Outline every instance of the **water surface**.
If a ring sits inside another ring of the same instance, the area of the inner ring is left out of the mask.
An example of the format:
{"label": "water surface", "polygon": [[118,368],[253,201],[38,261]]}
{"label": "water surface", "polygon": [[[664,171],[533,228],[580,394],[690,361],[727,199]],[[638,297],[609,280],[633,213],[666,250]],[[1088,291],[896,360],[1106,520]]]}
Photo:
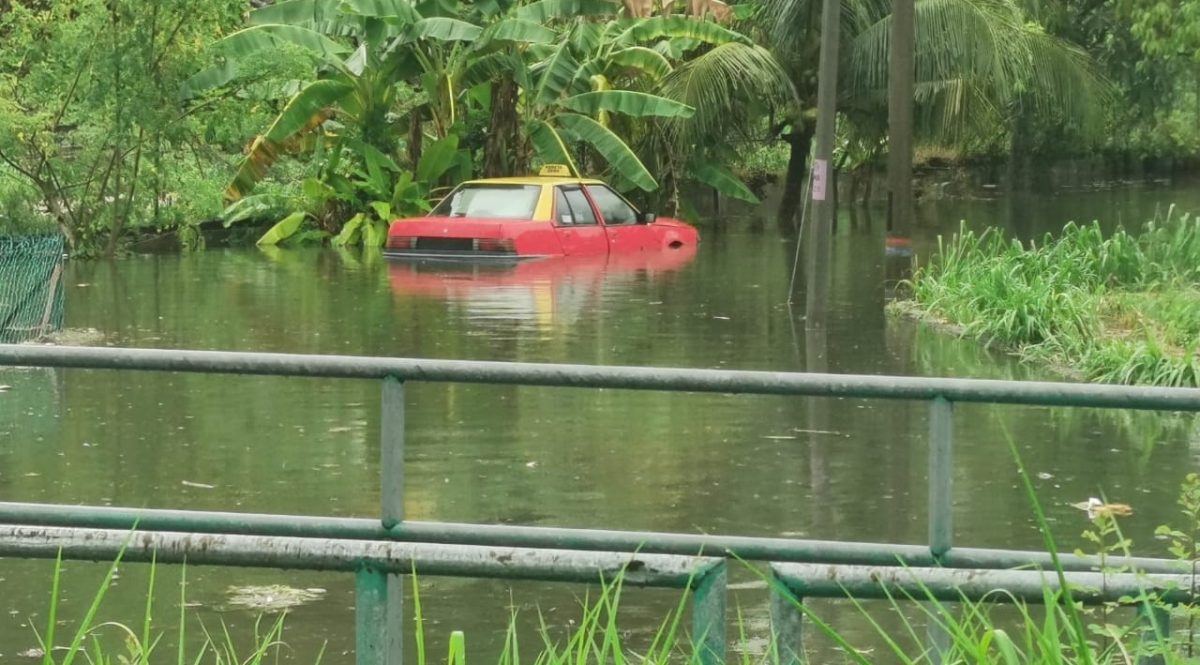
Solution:
{"label": "water surface", "polygon": [[[882,215],[843,217],[834,241],[830,326],[823,339],[804,334],[802,279],[793,306],[787,304],[795,239],[729,222],[706,230],[697,256],[673,261],[526,266],[517,271],[431,271],[334,250],[229,250],[68,264],[67,326],[98,331],[99,343],[120,346],[934,376],[1054,379],[995,351],[886,316],[884,305],[903,266],[884,258]],[[927,405],[922,403],[431,384],[408,388],[406,508],[411,519],[923,543],[926,535]],[[379,505],[379,385],[375,382],[62,370],[0,370],[0,450],[0,500],[374,517]],[[1133,504],[1137,513],[1122,524],[1140,554],[1165,554],[1153,527],[1174,518],[1177,484],[1197,463],[1193,420],[1168,415],[965,405],[956,409],[954,500],[957,544],[1038,548],[1041,543],[1006,443],[1016,441],[1066,550],[1082,544],[1083,514],[1067,504],[1098,495]],[[194,619],[244,635],[256,615],[229,602],[232,585],[283,584],[327,592],[289,615],[286,639],[300,663],[327,642],[325,663],[352,663],[352,579],[347,575],[201,568],[189,569],[187,597]],[[1177,200],[1183,208],[1200,204],[1196,189],[1181,184],[1037,198],[928,202],[913,241],[922,256],[965,217],[974,225],[996,224],[1021,237],[1052,230],[1068,219],[1129,224]],[[447,631],[465,629],[470,652],[490,663],[512,606],[523,609],[528,630],[539,607],[554,627],[570,626],[584,587],[427,578],[421,582],[428,630],[439,660]],[[45,621],[53,565],[9,560],[0,563],[0,662],[19,662]],[[146,567],[125,566],[104,616],[137,624],[143,609]],[[629,591],[628,625],[636,637],[650,633],[678,597],[675,591]],[[80,617],[103,571],[99,566],[68,562],[60,615],[70,622]],[[766,615],[764,593],[743,573],[736,594],[759,649]],[[156,593],[163,630],[174,631],[180,569],[163,567]],[[854,625],[853,611],[830,603],[835,620]]]}

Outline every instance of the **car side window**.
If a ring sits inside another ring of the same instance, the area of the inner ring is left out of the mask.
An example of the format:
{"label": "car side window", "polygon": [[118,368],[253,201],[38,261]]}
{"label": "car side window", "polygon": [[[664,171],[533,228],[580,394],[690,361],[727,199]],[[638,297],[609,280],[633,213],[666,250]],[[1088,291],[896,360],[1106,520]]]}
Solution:
{"label": "car side window", "polygon": [[635,210],[618,195],[606,186],[600,185],[588,185],[587,189],[604,219],[605,224],[610,225],[633,224],[637,222],[637,215]]}
{"label": "car side window", "polygon": [[572,225],[575,223],[573,213],[561,187],[555,189],[555,221],[560,225]]}
{"label": "car side window", "polygon": [[569,223],[575,225],[596,225],[598,222],[587,198],[579,187],[560,187],[558,191],[560,196],[564,198],[570,209],[571,221],[567,222],[563,221],[563,214],[561,208],[557,214],[559,218],[559,222],[563,224]]}

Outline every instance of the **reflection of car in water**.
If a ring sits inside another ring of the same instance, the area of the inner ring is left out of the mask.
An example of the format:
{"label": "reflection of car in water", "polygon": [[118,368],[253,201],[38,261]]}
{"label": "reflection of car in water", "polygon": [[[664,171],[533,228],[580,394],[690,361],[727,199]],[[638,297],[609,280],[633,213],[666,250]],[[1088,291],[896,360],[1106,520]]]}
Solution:
{"label": "reflection of car in water", "polygon": [[531,316],[540,327],[555,321],[574,321],[592,298],[602,291],[644,276],[653,276],[681,269],[694,259],[697,246],[691,245],[667,252],[648,252],[570,257],[562,256],[505,264],[394,262],[388,266],[392,291],[398,294],[455,302],[464,305],[473,317],[527,319]]}
{"label": "reflection of car in water", "polygon": [[700,236],[694,227],[683,222],[640,212],[602,181],[572,177],[565,167],[547,166],[537,177],[499,178],[471,181],[459,185],[425,217],[396,220],[390,225],[385,254],[392,258],[428,260],[511,261],[540,257],[613,255],[629,253],[674,252],[697,245]]}

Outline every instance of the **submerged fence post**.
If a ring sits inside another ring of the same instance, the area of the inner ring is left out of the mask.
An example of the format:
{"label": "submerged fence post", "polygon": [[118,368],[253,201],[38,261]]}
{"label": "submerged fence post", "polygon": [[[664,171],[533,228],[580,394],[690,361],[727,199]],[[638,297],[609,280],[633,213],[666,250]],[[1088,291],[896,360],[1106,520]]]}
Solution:
{"label": "submerged fence post", "polygon": [[934,557],[939,558],[951,549],[953,536],[952,511],[952,481],[953,467],[952,458],[953,436],[953,403],[940,396],[933,399],[930,406],[929,471],[929,547]]}
{"label": "submerged fence post", "polygon": [[800,606],[804,599],[795,597],[772,567],[770,575],[770,621],[774,662],[778,665],[799,665],[805,661],[803,655],[803,613]]}
{"label": "submerged fence post", "polygon": [[726,623],[727,565],[723,561],[703,572],[694,583],[692,630],[695,641],[695,647],[699,652],[698,662],[702,665],[723,665],[726,657]]}
{"label": "submerged fence post", "polygon": [[[383,528],[391,528],[404,521],[405,454],[404,450],[405,420],[405,395],[403,382],[390,376],[383,379],[381,411],[381,512]],[[404,621],[403,604],[403,575],[395,573],[386,575],[385,646],[385,665],[401,665],[403,657],[402,642]]]}
{"label": "submerged fence post", "polygon": [[356,601],[355,608],[356,630],[355,665],[388,665],[387,654],[389,628],[387,614],[390,576],[383,572],[369,567],[363,567],[356,574]]}
{"label": "submerged fence post", "polygon": [[1170,634],[1170,612],[1166,607],[1148,605],[1149,601],[1141,601],[1137,607],[1137,615],[1144,626],[1139,641],[1136,665],[1162,665],[1166,662],[1165,655]]}

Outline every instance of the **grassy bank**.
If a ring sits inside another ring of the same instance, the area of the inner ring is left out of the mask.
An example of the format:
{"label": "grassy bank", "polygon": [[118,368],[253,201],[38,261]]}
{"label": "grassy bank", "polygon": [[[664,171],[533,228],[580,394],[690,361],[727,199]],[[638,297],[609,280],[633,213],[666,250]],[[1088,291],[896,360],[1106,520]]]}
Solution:
{"label": "grassy bank", "polygon": [[928,265],[918,266],[909,284],[912,300],[895,306],[901,311],[946,325],[958,332],[1013,351],[1024,359],[1049,364],[1081,379],[1104,382],[1186,386],[1200,386],[1200,237],[1200,219],[1180,217],[1147,224],[1138,235],[1121,229],[1106,236],[1097,225],[1067,225],[1059,236],[1025,244],[1007,239],[994,228],[978,233],[965,228],[948,240],[943,240]]}

